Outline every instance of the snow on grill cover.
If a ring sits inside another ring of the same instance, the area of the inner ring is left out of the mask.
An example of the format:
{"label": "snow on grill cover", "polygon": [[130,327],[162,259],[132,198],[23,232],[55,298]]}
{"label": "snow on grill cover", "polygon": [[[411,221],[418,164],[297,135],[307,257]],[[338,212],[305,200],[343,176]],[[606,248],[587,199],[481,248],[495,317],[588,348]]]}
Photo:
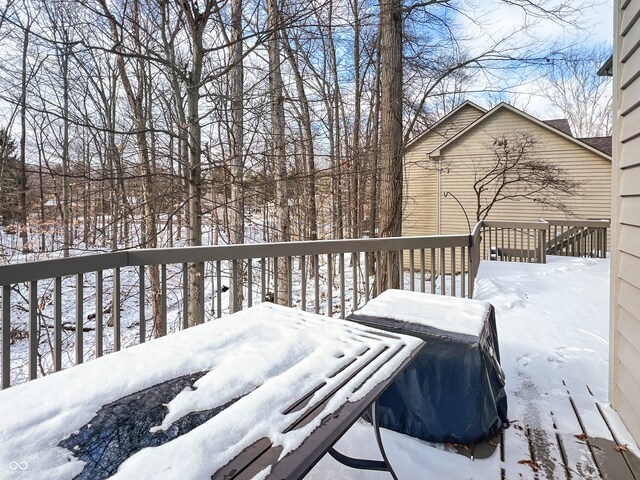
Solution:
{"label": "snow on grill cover", "polygon": [[499,432],[507,422],[507,397],[504,389],[505,377],[501,367],[494,308],[487,302],[415,292],[387,290],[346,319],[397,333],[409,334],[424,339],[428,344],[380,398],[380,426],[427,441],[472,444],[491,437]]}

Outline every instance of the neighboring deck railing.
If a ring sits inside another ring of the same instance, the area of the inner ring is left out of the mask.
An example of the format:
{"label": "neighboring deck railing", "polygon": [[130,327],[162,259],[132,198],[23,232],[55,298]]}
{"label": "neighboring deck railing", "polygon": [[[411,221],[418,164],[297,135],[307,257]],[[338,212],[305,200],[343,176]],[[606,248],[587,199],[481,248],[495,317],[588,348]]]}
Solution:
{"label": "neighboring deck railing", "polygon": [[605,258],[608,244],[608,228],[610,228],[610,220],[581,221],[577,224],[569,220],[547,220],[549,225],[548,232],[548,241],[546,245],[546,254],[555,255],[572,256],[598,258]]}
{"label": "neighboring deck railing", "polygon": [[546,238],[549,224],[545,221],[531,222],[483,221],[478,224],[480,245],[479,254],[481,260],[497,260],[542,263],[546,262]]}
{"label": "neighboring deck railing", "polygon": [[[205,274],[205,297],[201,304],[202,319],[211,320],[233,311],[264,301],[278,301],[278,278],[276,265],[283,260],[288,266],[287,285],[288,305],[317,313],[342,317],[363,305],[385,288],[379,266],[387,252],[395,252],[400,269],[400,288],[424,292],[471,297],[480,261],[489,259],[534,262],[544,262],[550,244],[547,239],[551,228],[560,227],[559,234],[554,230],[555,248],[563,247],[560,254],[605,256],[607,222],[588,222],[569,225],[547,222],[507,222],[485,221],[477,224],[471,235],[455,235],[196,247],[134,250],[0,266],[0,303],[0,389],[9,387],[14,376],[21,383],[131,345],[144,342],[153,336],[148,272],[151,265],[160,266],[160,325],[158,331],[162,335],[187,327],[188,296],[187,287],[188,264],[201,263]],[[230,283],[237,285],[242,280],[243,304],[233,305],[223,293]],[[24,338],[29,344],[21,350],[17,348]]]}
{"label": "neighboring deck railing", "polygon": [[479,253],[481,260],[498,260],[523,262],[546,263],[546,255],[554,255],[599,258],[605,258],[607,249],[607,231],[610,226],[610,220],[594,220],[590,221],[576,220],[541,220],[534,222],[485,221],[477,224],[474,234],[475,242],[480,242],[481,246]]}

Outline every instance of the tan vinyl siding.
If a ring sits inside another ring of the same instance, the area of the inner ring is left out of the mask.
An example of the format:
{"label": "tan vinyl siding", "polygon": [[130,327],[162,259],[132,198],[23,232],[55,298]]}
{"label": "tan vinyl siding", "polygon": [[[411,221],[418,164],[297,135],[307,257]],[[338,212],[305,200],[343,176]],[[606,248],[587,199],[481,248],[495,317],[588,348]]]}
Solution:
{"label": "tan vinyl siding", "polygon": [[[564,168],[572,178],[582,183],[579,196],[567,196],[561,200],[572,213],[568,215],[530,200],[506,201],[495,204],[487,219],[491,220],[538,220],[542,218],[610,218],[611,176],[611,161],[546,128],[535,123],[519,114],[504,108],[443,149],[441,159],[442,172],[441,187],[442,192],[451,191],[464,206],[472,226],[476,223],[476,199],[473,187],[476,177],[484,173],[492,160],[489,148],[494,138],[514,133],[526,132],[537,139],[536,152],[537,156]],[[468,225],[459,205],[451,198],[441,200],[441,232],[462,233],[468,231]]]}
{"label": "tan vinyl siding", "polygon": [[613,200],[615,218],[612,224],[615,248],[612,264],[612,316],[610,346],[611,350],[610,398],[613,405],[638,443],[640,439],[640,404],[637,400],[640,396],[640,47],[640,0],[634,0],[627,2],[615,1],[616,12],[614,50],[614,165],[613,172],[614,185]]}
{"label": "tan vinyl siding", "polygon": [[[624,168],[629,167],[640,164],[640,155],[637,153],[640,152],[640,136],[631,140],[619,145],[620,154],[618,159],[620,160],[619,167]],[[638,90],[640,91],[640,87]]]}
{"label": "tan vinyl siding", "polygon": [[471,105],[465,105],[447,119],[436,125],[434,129],[425,133],[405,150],[404,159],[404,168],[405,176],[404,187],[403,236],[428,235],[437,235],[438,192],[437,187],[437,175],[435,170],[429,167],[428,154],[481,116],[483,112]]}

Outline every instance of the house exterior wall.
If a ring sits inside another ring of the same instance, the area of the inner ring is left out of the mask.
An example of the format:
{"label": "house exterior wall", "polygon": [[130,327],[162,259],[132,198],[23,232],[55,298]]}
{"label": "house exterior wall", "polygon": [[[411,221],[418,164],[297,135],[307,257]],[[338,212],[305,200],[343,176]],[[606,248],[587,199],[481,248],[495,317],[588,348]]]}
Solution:
{"label": "house exterior wall", "polygon": [[613,213],[612,225],[614,246],[612,264],[611,306],[612,310],[610,342],[611,353],[610,362],[610,400],[636,441],[640,443],[640,336],[640,23],[640,0],[616,0],[614,9],[614,78]]}
{"label": "house exterior wall", "polygon": [[[566,196],[561,200],[571,212],[570,218],[611,218],[611,161],[551,131],[504,107],[442,150],[440,160],[440,181],[441,197],[444,192],[452,192],[466,209],[472,229],[476,222],[476,199],[473,187],[475,180],[491,163],[493,154],[488,148],[494,139],[513,132],[525,132],[537,139],[536,154],[539,158],[563,167],[571,177],[581,183],[580,196]],[[489,213],[488,220],[533,220],[559,218],[566,218],[564,213],[529,200],[498,202]],[[442,233],[463,233],[468,231],[468,224],[457,202],[451,198],[441,198],[440,229]]]}
{"label": "house exterior wall", "polygon": [[485,113],[471,105],[465,105],[447,119],[436,125],[434,129],[422,135],[420,139],[406,148],[404,155],[404,183],[403,236],[430,235],[438,234],[438,196],[437,174],[435,170],[427,168],[429,153],[477,119]]}

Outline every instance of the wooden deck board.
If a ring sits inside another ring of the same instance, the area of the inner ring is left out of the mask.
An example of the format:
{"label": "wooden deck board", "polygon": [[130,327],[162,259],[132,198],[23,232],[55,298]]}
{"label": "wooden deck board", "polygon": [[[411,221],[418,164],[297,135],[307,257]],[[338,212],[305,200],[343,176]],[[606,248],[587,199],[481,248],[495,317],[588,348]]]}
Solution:
{"label": "wooden deck board", "polygon": [[525,479],[534,478],[536,467],[535,463],[531,457],[531,452],[525,429],[527,428],[519,422],[514,422],[504,432],[503,438],[504,458],[503,464],[504,478],[509,479]]}
{"label": "wooden deck board", "polygon": [[[568,385],[563,381],[562,388],[554,389],[552,405],[553,411],[548,411],[542,406],[548,404],[544,401],[540,401],[540,409],[535,405],[533,414],[522,421],[516,420],[505,430],[501,440],[501,478],[510,479],[625,480],[640,480],[640,459],[620,445],[611,429],[597,400],[586,385]],[[560,425],[557,418],[563,419]]]}
{"label": "wooden deck board", "polygon": [[527,426],[526,431],[527,437],[530,447],[531,455],[538,469],[535,473],[535,478],[549,480],[565,480],[567,476],[564,460],[564,454],[559,443],[554,419],[552,413],[546,404],[543,408],[537,409],[536,414],[538,419],[542,424],[553,426],[553,430],[546,429],[531,425]]}

